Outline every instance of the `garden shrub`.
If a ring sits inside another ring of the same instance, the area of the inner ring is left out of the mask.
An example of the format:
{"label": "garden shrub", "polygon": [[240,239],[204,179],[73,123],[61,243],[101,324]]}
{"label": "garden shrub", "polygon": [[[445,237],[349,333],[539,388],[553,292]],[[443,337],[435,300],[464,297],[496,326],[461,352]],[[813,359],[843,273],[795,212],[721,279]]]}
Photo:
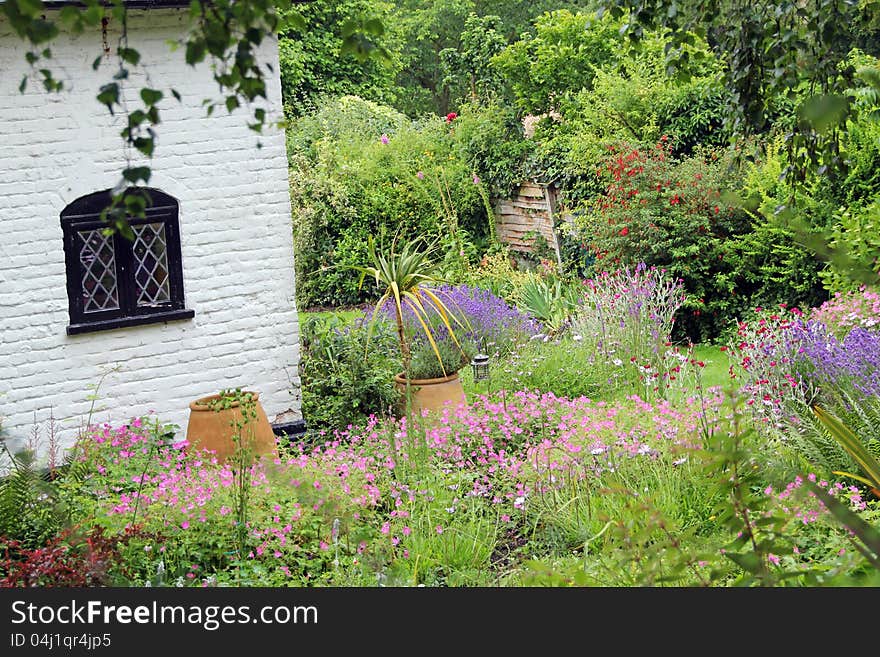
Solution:
{"label": "garden shrub", "polygon": [[673,139],[673,153],[678,156],[688,155],[700,147],[721,147],[727,145],[728,137],[724,124],[724,120],[728,107],[727,92],[718,79],[702,77],[685,84],[670,84],[665,94],[660,98],[656,108],[658,130],[663,134],[671,135]]}
{"label": "garden shrub", "polygon": [[[367,235],[390,240],[396,235],[419,235],[429,240],[439,238],[446,258],[441,266],[452,278],[465,270],[467,261],[479,258],[479,244],[491,230],[480,180],[466,163],[454,156],[451,132],[453,126],[442,118],[436,117],[403,125],[394,134],[380,133],[338,142],[323,135],[310,141],[317,155],[313,158],[294,153],[291,159],[291,195],[294,220],[298,305],[302,308],[318,305],[351,305],[372,300],[375,290],[369,287],[359,289],[357,278],[349,269],[367,262]],[[332,120],[324,119],[321,125],[337,125]]]}
{"label": "garden shrub", "polygon": [[527,177],[529,157],[533,145],[524,137],[522,124],[513,108],[495,100],[486,105],[471,102],[459,108],[452,135],[454,154],[469,167],[488,185],[492,197],[509,197]]}
{"label": "garden shrub", "polygon": [[328,97],[323,99],[312,112],[299,117],[293,121],[286,131],[287,147],[288,155],[304,155],[314,162],[328,145],[322,141],[343,148],[351,141],[372,140],[384,134],[392,135],[409,122],[406,116],[387,106],[370,101],[354,95],[345,95],[337,97]]}
{"label": "garden shrub", "polygon": [[94,527],[86,533],[70,529],[48,538],[40,547],[30,548],[17,540],[0,537],[0,588],[11,587],[21,588],[40,587],[90,587],[123,586],[128,584],[128,570],[124,554],[126,546],[134,539],[142,536],[142,531],[133,527],[125,527],[119,535],[107,536],[103,527]]}
{"label": "garden shrub", "polygon": [[478,263],[472,264],[462,277],[463,283],[487,290],[510,303],[515,303],[521,289],[529,278],[529,272],[520,269],[516,260],[511,254],[509,248],[503,247],[495,252],[485,254]]}
{"label": "garden shrub", "polygon": [[725,320],[727,299],[734,289],[730,282],[732,264],[725,261],[725,240],[748,230],[747,218],[721,193],[733,184],[722,158],[712,151],[682,159],[673,158],[668,139],[662,138],[652,149],[645,149],[624,144],[608,147],[608,154],[596,173],[604,185],[604,192],[581,208],[581,213],[575,217],[578,236],[591,245],[596,255],[593,270],[597,272],[613,270],[627,265],[633,267],[641,262],[667,270],[673,279],[681,279],[687,296],[675,321],[679,339],[683,333],[695,343],[717,336]]}
{"label": "garden shrub", "polygon": [[401,369],[397,339],[392,327],[383,323],[376,323],[368,342],[368,327],[365,318],[346,323],[336,316],[310,315],[301,326],[301,350],[300,373],[302,384],[302,413],[310,435],[346,428],[349,424],[363,424],[370,415],[388,414],[399,400],[393,385],[393,378]]}
{"label": "garden shrub", "polygon": [[715,304],[720,317],[727,319],[742,315],[753,307],[776,307],[782,304],[792,307],[813,307],[822,303],[828,297],[821,280],[822,263],[813,251],[799,243],[797,235],[791,230],[773,221],[756,220],[750,231],[731,237],[724,246],[724,258],[730,266],[730,271],[718,280],[729,286],[730,296],[726,299],[718,299]]}
{"label": "garden shrub", "polygon": [[833,291],[850,290],[865,284],[876,286],[880,283],[880,193],[870,204],[864,207],[854,206],[833,214],[834,222],[829,232],[829,244],[831,251],[826,268],[820,272],[820,276],[826,287]]}

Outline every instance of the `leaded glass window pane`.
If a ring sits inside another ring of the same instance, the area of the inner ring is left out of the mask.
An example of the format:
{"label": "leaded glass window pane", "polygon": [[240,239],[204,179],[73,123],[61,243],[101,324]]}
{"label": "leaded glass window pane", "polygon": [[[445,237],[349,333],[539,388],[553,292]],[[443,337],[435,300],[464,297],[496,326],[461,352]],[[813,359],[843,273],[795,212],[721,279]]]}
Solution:
{"label": "leaded glass window pane", "polygon": [[166,303],[171,300],[170,280],[168,267],[167,244],[164,223],[150,223],[132,226],[135,236],[133,248],[135,275],[135,281],[137,293],[137,305],[141,307]]}
{"label": "leaded glass window pane", "polygon": [[116,263],[112,236],[103,234],[101,229],[77,231],[79,242],[79,256],[82,269],[82,290],[83,312],[88,313],[119,309]]}

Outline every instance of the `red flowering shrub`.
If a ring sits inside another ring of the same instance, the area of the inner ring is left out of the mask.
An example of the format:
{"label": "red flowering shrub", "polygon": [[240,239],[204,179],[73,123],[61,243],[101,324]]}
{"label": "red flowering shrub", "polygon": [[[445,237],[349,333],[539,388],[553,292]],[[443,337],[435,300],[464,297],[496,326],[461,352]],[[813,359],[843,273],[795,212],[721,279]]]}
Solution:
{"label": "red flowering shrub", "polygon": [[672,277],[683,281],[687,298],[676,319],[676,325],[696,342],[718,334],[728,316],[718,302],[732,295],[731,264],[725,260],[725,242],[730,236],[747,231],[749,226],[746,216],[724,198],[722,190],[733,184],[727,178],[724,165],[713,152],[680,160],[673,157],[671,142],[664,136],[656,146],[647,149],[626,144],[608,147],[608,156],[595,173],[604,191],[591,200],[580,216],[581,236],[591,244],[596,260],[592,268],[597,271],[612,271],[622,266],[633,266],[640,262],[668,270]]}

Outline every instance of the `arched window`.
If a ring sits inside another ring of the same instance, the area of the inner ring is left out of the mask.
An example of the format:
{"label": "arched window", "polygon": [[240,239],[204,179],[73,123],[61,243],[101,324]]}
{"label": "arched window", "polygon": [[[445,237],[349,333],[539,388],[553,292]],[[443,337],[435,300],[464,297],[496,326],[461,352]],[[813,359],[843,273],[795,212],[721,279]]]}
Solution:
{"label": "arched window", "polygon": [[148,188],[132,188],[125,194],[141,196],[145,202],[145,217],[128,217],[133,235],[126,237],[118,231],[106,234],[108,223],[102,219],[102,213],[111,206],[112,198],[109,190],[84,196],[74,201],[61,212],[61,225],[63,230],[70,320],[66,333],[73,334],[173,320],[193,318],[195,312],[185,308],[178,222],[178,203],[174,198],[156,189]]}

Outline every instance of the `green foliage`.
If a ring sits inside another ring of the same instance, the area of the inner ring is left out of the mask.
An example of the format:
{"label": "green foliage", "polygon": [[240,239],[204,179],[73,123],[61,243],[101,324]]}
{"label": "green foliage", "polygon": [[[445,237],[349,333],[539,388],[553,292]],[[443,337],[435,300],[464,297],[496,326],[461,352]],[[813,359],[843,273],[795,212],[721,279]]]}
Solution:
{"label": "green foliage", "polygon": [[606,157],[608,144],[623,142],[645,145],[654,144],[664,135],[674,154],[689,154],[697,142],[718,143],[722,137],[717,126],[721,117],[717,104],[719,63],[708,53],[708,48],[702,40],[696,39],[690,49],[695,55],[689,70],[692,80],[686,84],[667,75],[665,65],[665,51],[670,39],[661,33],[647,34],[639,51],[627,49],[615,33],[616,52],[614,61],[593,70],[592,89],[569,94],[559,103],[559,113],[537,123],[535,131],[535,170],[541,178],[554,181],[560,189],[562,203],[570,208],[602,191],[595,175],[597,163]]}
{"label": "green foliage", "polygon": [[684,84],[669,85],[667,93],[659,99],[657,106],[657,119],[659,131],[673,137],[674,154],[682,155],[692,153],[698,146],[711,146],[718,147],[726,145],[729,138],[724,126],[724,119],[728,103],[725,91],[714,78],[703,77]]}
{"label": "green foliage", "polygon": [[880,192],[868,206],[847,208],[834,215],[835,222],[828,233],[827,265],[821,276],[825,286],[831,290],[852,290],[863,284],[876,284],[880,278]]}
{"label": "green foliage", "polygon": [[459,102],[466,100],[472,102],[491,99],[501,88],[503,83],[498,74],[491,66],[491,58],[503,50],[507,43],[500,18],[496,16],[478,16],[472,13],[466,18],[459,48],[445,48],[439,54],[444,86],[449,88],[449,94],[452,99]]}
{"label": "green foliage", "polygon": [[[853,289],[862,283],[876,281],[878,244],[875,238],[876,204],[861,205],[863,199],[846,208],[841,207],[849,190],[859,186],[858,180],[862,175],[869,178],[863,182],[863,189],[870,188],[870,174],[863,167],[853,167],[847,185],[833,185],[827,178],[816,178],[809,183],[796,185],[785,177],[784,172],[790,164],[784,151],[782,136],[767,139],[756,160],[745,169],[741,203],[756,221],[756,233],[779,233],[784,239],[780,240],[755,237],[751,245],[743,245],[746,252],[766,253],[785,249],[789,255],[780,263],[779,274],[786,280],[786,267],[797,267],[808,274],[801,281],[790,280],[784,285],[798,290],[801,301],[791,303],[815,306],[822,302],[827,294],[817,286],[817,276],[827,290]],[[766,256],[760,255],[761,262],[769,262]],[[857,159],[859,149],[852,149]],[[755,305],[765,305],[758,300]]]}
{"label": "green foliage", "polygon": [[730,286],[731,296],[723,303],[716,304],[719,313],[727,318],[743,316],[748,310],[757,307],[778,307],[781,303],[791,307],[814,307],[819,305],[828,297],[820,278],[821,262],[812,251],[798,242],[797,235],[791,230],[772,222],[756,221],[752,226],[752,230],[732,238],[726,243],[724,257],[731,269],[722,279]]}
{"label": "green foliage", "polygon": [[579,286],[554,275],[543,277],[530,272],[523,285],[519,288],[515,301],[520,308],[542,323],[548,333],[552,335],[560,333],[568,326],[571,316],[577,310],[580,293]]}
{"label": "green foliage", "polygon": [[395,21],[401,32],[404,45],[401,52],[402,67],[397,79],[398,86],[403,90],[395,106],[409,116],[421,116],[431,113],[445,115],[453,108],[448,88],[443,83],[444,74],[440,61],[440,52],[449,49],[459,49],[466,19],[475,9],[473,0],[402,0],[395,15]]}
{"label": "green foliage", "polygon": [[384,322],[377,324],[367,345],[367,325],[362,319],[346,322],[332,315],[320,316],[310,314],[300,327],[302,355],[300,363],[300,374],[302,382],[302,412],[310,435],[344,428],[352,424],[363,424],[370,415],[382,416],[398,402],[398,395],[393,386],[393,376],[401,370],[400,359],[394,356],[397,345],[392,326]]}
{"label": "green foliage", "polygon": [[873,574],[875,581],[880,568],[880,532],[874,527],[856,514],[837,499],[812,482],[808,482],[810,489],[829,510],[832,515],[847,529],[851,536],[850,540],[875,570]]}
{"label": "green foliage", "polygon": [[492,197],[509,196],[526,177],[529,158],[533,145],[524,137],[522,124],[513,109],[495,101],[490,101],[484,105],[476,104],[464,104],[459,110],[451,137],[453,141],[453,154],[478,175],[482,181],[490,187]]}
{"label": "green foliage", "polygon": [[546,12],[536,20],[534,34],[525,33],[521,39],[493,58],[493,64],[509,83],[518,107],[527,113],[540,114],[559,108],[561,99],[568,95],[593,88],[594,66],[603,66],[612,63],[617,55],[615,44],[620,22],[609,17],[599,18],[592,12],[576,13],[566,10]]}
{"label": "green foliage", "polygon": [[19,542],[22,548],[38,548],[66,526],[68,518],[54,481],[38,466],[34,453],[26,449],[14,454],[10,452],[5,441],[0,440],[0,465],[9,470],[0,479],[0,537]]}
{"label": "green foliage", "polygon": [[219,394],[208,402],[209,410],[216,412],[236,408],[237,412],[233,414],[230,423],[234,448],[230,461],[232,468],[232,506],[235,525],[235,547],[238,561],[241,562],[250,551],[251,541],[249,526],[250,498],[253,482],[253,472],[252,467],[256,456],[253,451],[254,424],[257,420],[257,397],[251,392],[238,388],[221,390]]}
{"label": "green foliage", "polygon": [[383,134],[391,135],[404,128],[408,121],[405,116],[390,107],[353,95],[340,95],[342,96],[322,99],[313,111],[294,120],[286,131],[288,154],[306,156],[309,160],[316,161],[334,145],[344,149],[351,141],[358,142],[377,139]]}
{"label": "green foliage", "polygon": [[554,339],[535,338],[499,363],[492,366],[490,388],[494,391],[504,390],[511,392],[522,390],[549,392],[562,397],[575,398],[582,396],[594,398],[606,392],[607,381],[600,370],[594,366],[592,355],[579,348],[577,342],[565,336]]}
{"label": "green foliage", "polygon": [[[358,0],[342,3],[325,0],[319,0],[299,5],[297,9],[303,20],[285,27],[279,38],[279,58],[285,113],[289,118],[306,114],[326,97],[356,95],[370,100],[388,103],[396,97],[395,79],[402,68],[401,51],[403,45],[392,20],[393,3],[380,0]],[[383,56],[366,58],[353,56],[359,49],[364,52],[374,50]],[[385,26],[378,35],[375,26],[370,20]]]}
{"label": "green foliage", "polygon": [[688,30],[712,35],[713,49],[726,63],[725,81],[731,102],[726,124],[733,135],[747,135],[766,131],[777,117],[772,114],[778,98],[790,99],[794,110],[781,118],[786,126],[790,172],[801,182],[806,180],[808,171],[833,177],[846,168],[840,152],[840,139],[852,110],[848,89],[853,82],[854,68],[846,62],[850,48],[859,44],[862,34],[876,29],[877,3],[858,3],[845,0],[817,0],[804,3],[781,1],[757,3],[708,2],[681,4],[671,0],[601,0],[602,9],[614,16],[626,20],[624,32],[634,42],[639,42],[647,31],[662,26],[669,28],[672,39],[667,55],[670,71],[675,72],[688,63],[690,53],[683,47],[691,41]]}
{"label": "green foliage", "polygon": [[[473,169],[454,153],[453,127],[438,117],[418,123],[405,123],[393,132],[369,133],[398,116],[348,98],[323,106],[317,119],[304,117],[290,126],[290,170],[295,242],[298,306],[305,308],[316,305],[352,305],[374,299],[376,290],[368,287],[359,290],[355,277],[345,275],[346,268],[366,262],[368,237],[399,234],[442,240],[443,251],[439,254],[449,272],[462,271],[467,259],[480,257],[478,244],[491,232],[481,185],[475,182]],[[352,121],[356,131],[341,132],[348,116],[358,113],[363,106],[363,121]],[[344,138],[334,139],[337,130]]]}
{"label": "green foliage", "polygon": [[[507,2],[499,0],[398,0],[396,14],[388,21],[392,30],[400,34],[402,67],[397,79],[398,94],[394,105],[409,116],[421,116],[429,113],[443,115],[455,109],[459,99],[470,95],[470,77],[473,72],[475,88],[497,77],[498,73],[485,66],[485,58],[498,47],[521,38],[524,33],[534,33],[533,21],[545,12],[564,8],[572,11],[588,8],[592,0],[538,0],[526,3]],[[484,32],[479,27],[486,22],[491,30]],[[466,27],[469,19],[472,27]]]}

